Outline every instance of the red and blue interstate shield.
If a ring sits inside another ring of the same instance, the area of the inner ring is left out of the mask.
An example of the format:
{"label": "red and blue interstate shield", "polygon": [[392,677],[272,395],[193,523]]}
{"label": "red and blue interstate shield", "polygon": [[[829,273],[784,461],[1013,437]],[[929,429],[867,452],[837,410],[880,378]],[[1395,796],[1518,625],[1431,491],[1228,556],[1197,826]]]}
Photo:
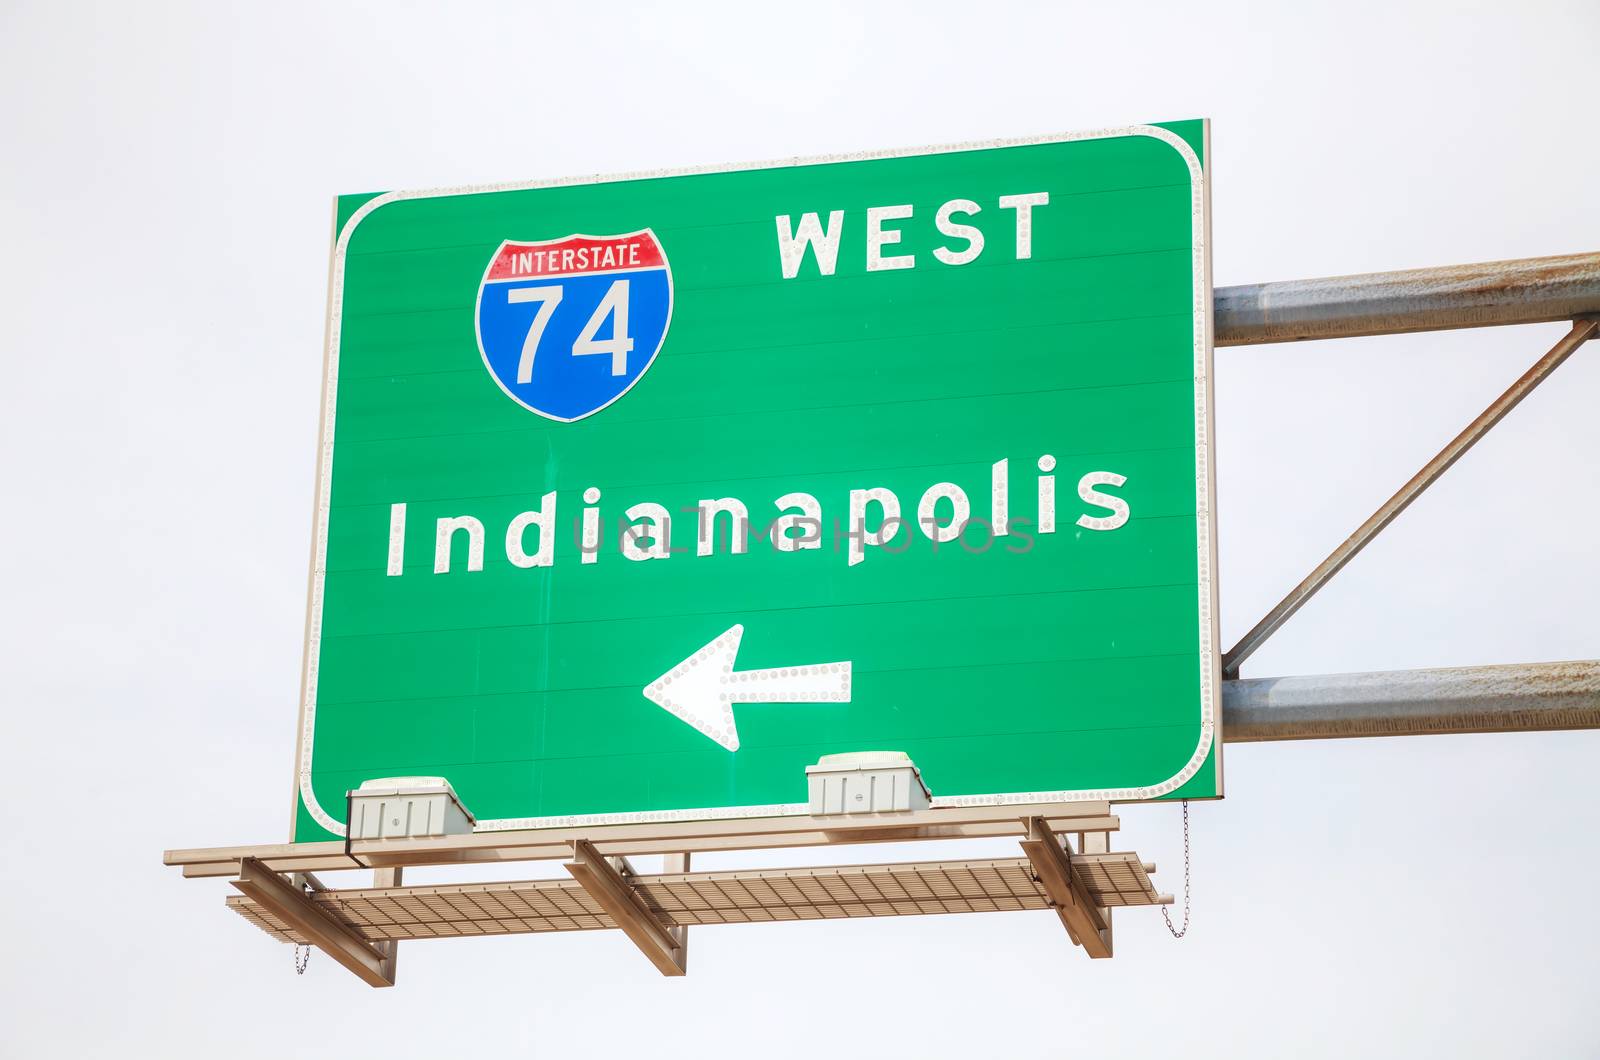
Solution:
{"label": "red and blue interstate shield", "polygon": [[616,401],[646,374],[664,341],[672,314],[673,286],[666,254],[652,230],[609,236],[572,235],[543,242],[504,241],[491,258],[479,288],[476,322],[479,348],[488,371],[508,397],[539,415],[567,423],[590,416]]}

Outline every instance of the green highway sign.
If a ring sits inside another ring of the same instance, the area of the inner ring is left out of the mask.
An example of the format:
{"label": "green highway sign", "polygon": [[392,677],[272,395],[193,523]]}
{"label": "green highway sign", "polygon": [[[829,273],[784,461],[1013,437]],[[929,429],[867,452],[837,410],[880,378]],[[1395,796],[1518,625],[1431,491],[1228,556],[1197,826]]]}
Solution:
{"label": "green highway sign", "polygon": [[1212,488],[1207,125],[1192,121],[1083,134],[736,167],[339,199],[293,832],[300,841],[343,835],[347,791],[379,776],[444,776],[486,829],[806,813],[806,768],[827,753],[905,751],[940,805],[1211,797],[1222,793]]}

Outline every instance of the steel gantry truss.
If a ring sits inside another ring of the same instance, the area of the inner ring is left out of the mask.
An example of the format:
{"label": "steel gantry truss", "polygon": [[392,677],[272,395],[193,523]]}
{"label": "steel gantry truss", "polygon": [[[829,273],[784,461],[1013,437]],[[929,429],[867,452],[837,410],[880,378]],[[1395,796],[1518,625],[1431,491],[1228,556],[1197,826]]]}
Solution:
{"label": "steel gantry truss", "polygon": [[1571,330],[1386,501],[1223,656],[1225,739],[1232,741],[1600,727],[1600,661],[1467,668],[1239,681],[1242,664],[1388,525],[1583,344],[1600,332],[1600,253],[1583,254],[1225,288],[1214,293],[1216,346],[1229,346],[1562,321],[1571,321]]}
{"label": "steel gantry truss", "polygon": [[[1111,912],[1118,907],[1171,904],[1150,882],[1156,866],[1108,846],[1119,823],[1107,803],[1080,802],[1037,806],[952,807],[894,813],[603,826],[407,839],[337,841],[167,851],[164,861],[191,877],[232,877],[231,907],[277,940],[317,946],[371,986],[393,985],[400,940],[614,928],[623,931],[665,976],[686,973],[688,929],[693,925],[1017,910],[1054,910],[1073,942],[1094,958],[1112,954]],[[1600,728],[1600,660],[1259,679],[1241,678],[1242,664],[1429,486],[1600,328],[1600,253],[1224,288],[1214,294],[1215,343],[1228,346],[1570,320],[1569,332],[1361,525],[1223,656],[1223,734],[1228,743],[1341,737]],[[689,871],[693,852],[1001,836],[1017,840],[1022,858],[715,872]],[[508,863],[562,858],[571,879],[404,887],[404,866]],[[314,873],[372,869],[371,888],[329,889]],[[663,873],[640,875],[628,857],[664,854]]]}

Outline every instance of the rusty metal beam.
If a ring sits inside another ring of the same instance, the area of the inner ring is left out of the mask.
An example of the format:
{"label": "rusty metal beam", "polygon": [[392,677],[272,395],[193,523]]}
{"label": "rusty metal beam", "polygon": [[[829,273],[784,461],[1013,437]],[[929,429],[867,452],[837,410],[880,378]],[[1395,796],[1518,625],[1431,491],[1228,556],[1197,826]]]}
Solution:
{"label": "rusty metal beam", "polygon": [[1600,253],[1578,254],[1369,274],[1224,287],[1214,291],[1214,330],[1216,346],[1228,346],[1547,322],[1600,313]]}
{"label": "rusty metal beam", "polygon": [[1600,320],[1575,320],[1570,331],[1380,507],[1222,657],[1222,671],[1225,678],[1238,677],[1242,663],[1390,523],[1589,338],[1600,332]]}
{"label": "rusty metal beam", "polygon": [[1223,682],[1224,737],[1228,743],[1428,734],[1600,729],[1600,660],[1255,679]]}

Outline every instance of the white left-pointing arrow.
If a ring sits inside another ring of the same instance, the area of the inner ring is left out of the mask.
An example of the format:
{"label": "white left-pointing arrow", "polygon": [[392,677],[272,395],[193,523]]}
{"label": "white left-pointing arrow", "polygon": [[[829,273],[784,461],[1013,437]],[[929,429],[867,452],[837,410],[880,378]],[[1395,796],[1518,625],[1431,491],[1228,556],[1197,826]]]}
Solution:
{"label": "white left-pointing arrow", "polygon": [[650,701],[662,707],[730,751],[738,750],[739,740],[733,710],[735,703],[850,702],[850,661],[743,671],[735,671],[734,664],[745,628],[736,624],[646,686],[642,692]]}

